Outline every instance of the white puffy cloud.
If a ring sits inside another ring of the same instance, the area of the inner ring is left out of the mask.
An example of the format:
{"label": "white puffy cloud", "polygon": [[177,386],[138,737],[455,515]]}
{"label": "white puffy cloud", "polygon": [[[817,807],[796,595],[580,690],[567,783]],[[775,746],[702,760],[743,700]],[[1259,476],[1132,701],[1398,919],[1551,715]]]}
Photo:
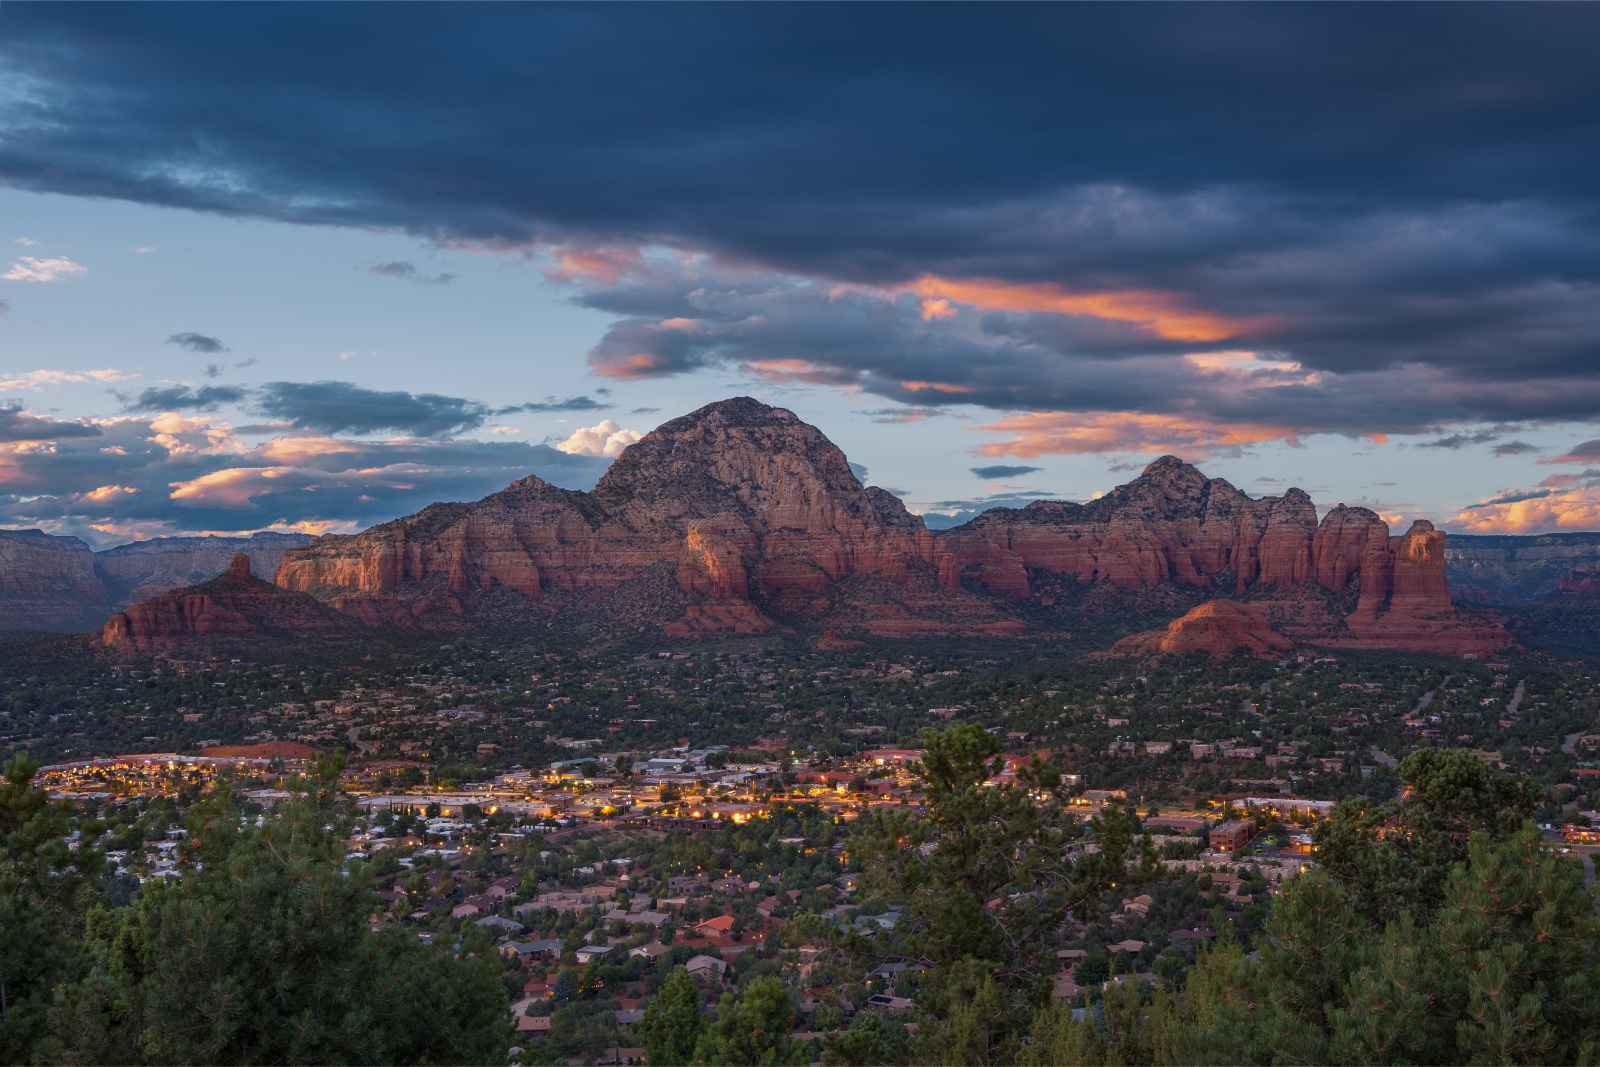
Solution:
{"label": "white puffy cloud", "polygon": [[86,273],[88,268],[73,260],[65,257],[44,258],[29,256],[23,256],[16,260],[5,274],[0,276],[6,280],[23,282],[46,283],[54,282],[70,276]]}
{"label": "white puffy cloud", "polygon": [[643,434],[634,430],[622,428],[612,420],[608,419],[589,427],[580,428],[556,445],[559,450],[569,454],[615,458],[627,447],[641,439]]}
{"label": "white puffy cloud", "polygon": [[84,371],[65,371],[50,369],[38,369],[6,377],[0,377],[0,391],[7,392],[36,389],[56,385],[94,383],[108,383],[124,381],[138,376],[134,373],[110,368],[103,368]]}

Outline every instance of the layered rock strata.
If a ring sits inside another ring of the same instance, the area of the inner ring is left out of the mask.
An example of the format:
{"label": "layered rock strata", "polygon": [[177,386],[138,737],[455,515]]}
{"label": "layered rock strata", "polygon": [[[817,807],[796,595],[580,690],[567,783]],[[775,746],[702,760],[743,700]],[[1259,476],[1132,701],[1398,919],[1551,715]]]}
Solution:
{"label": "layered rock strata", "polygon": [[221,575],[198,585],[170,591],[110,616],[101,630],[101,645],[116,651],[154,652],[179,648],[204,640],[270,637],[297,639],[356,636],[364,629],[359,623],[308,596],[286,590],[252,576],[249,557],[239,553]]}

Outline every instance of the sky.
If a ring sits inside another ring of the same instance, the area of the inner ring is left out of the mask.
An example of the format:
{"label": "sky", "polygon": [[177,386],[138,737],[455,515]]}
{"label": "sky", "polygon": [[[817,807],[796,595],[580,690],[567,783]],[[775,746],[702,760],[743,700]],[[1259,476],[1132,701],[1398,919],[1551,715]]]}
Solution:
{"label": "sky", "polygon": [[0,6],[0,526],[79,535],[98,547],[168,533],[357,530],[443,500],[474,500],[530,473],[567,488],[589,488],[623,447],[661,422],[728,395],[748,395],[794,410],[932,524],[1039,498],[1088,500],[1171,452],[1257,496],[1302,487],[1320,506],[1368,505],[1396,526],[1424,516],[1455,533],[1600,529],[1600,71],[1596,5],[707,5],[8,5]]}

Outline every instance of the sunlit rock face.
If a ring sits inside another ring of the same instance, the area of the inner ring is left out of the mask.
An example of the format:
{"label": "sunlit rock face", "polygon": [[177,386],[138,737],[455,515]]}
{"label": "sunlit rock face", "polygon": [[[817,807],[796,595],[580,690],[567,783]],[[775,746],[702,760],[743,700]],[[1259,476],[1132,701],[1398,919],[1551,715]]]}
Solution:
{"label": "sunlit rock face", "polygon": [[[1313,500],[1299,490],[1256,499],[1172,456],[1156,460],[1136,479],[1087,504],[1050,501],[989,512],[963,526],[934,535],[890,493],[861,485],[842,452],[819,431],[785,410],[737,397],[670,421],[627,448],[591,493],[561,490],[531,476],[473,504],[440,504],[357,535],[327,537],[285,554],[274,581],[372,624],[424,629],[460,629],[509,604],[531,613],[611,612],[618,624],[684,636],[814,625],[837,635],[1020,634],[1040,576],[1131,591],[1178,587],[1216,598],[1275,601],[1268,626],[1288,640],[1380,647],[1478,651],[1504,643],[1502,630],[1457,617],[1444,579],[1443,535],[1424,522],[1394,539],[1376,513],[1339,505],[1319,522]],[[1219,608],[1184,627],[1195,634],[1256,624]]]}
{"label": "sunlit rock face", "polygon": [[[1163,457],[1146,468],[1139,478],[1086,505],[1040,501],[1021,509],[997,509],[940,536],[964,576],[999,596],[1022,601],[1033,595],[1030,570],[1143,590],[1173,584],[1254,600],[1279,600],[1270,624],[1288,638],[1337,647],[1476,653],[1502,648],[1510,638],[1496,622],[1458,614],[1451,601],[1445,571],[1445,535],[1421,519],[1403,536],[1391,537],[1387,525],[1372,510],[1337,505],[1318,522],[1312,499],[1296,488],[1279,497],[1250,498],[1222,479],[1211,479],[1174,457]],[[1193,619],[1166,640],[1169,645],[1209,643],[1195,636],[1225,620],[1230,627],[1243,626],[1243,618],[1218,619],[1214,613]],[[1326,591],[1331,597],[1306,597],[1308,587]],[[1153,648],[1161,642],[1152,637],[1140,647]]]}
{"label": "sunlit rock face", "polygon": [[810,617],[829,609],[837,584],[851,578],[954,584],[956,575],[933,535],[892,494],[860,485],[842,452],[817,430],[788,411],[738,397],[670,421],[625,450],[591,494],[559,490],[531,476],[473,505],[441,505],[350,537],[330,537],[287,555],[274,580],[282,587],[313,595],[368,621],[429,627],[439,614],[471,614],[474,599],[496,590],[510,591],[530,602],[615,590],[665,568],[686,605],[669,632],[758,632],[782,620]]}

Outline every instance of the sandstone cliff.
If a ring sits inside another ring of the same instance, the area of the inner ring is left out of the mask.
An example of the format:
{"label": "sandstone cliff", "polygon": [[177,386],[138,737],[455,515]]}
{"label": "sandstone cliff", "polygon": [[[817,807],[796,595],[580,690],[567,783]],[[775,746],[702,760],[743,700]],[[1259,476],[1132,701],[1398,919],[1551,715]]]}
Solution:
{"label": "sandstone cliff", "polygon": [[780,621],[821,616],[836,607],[838,585],[849,578],[874,578],[897,584],[942,582],[954,594],[954,571],[932,534],[889,493],[862,488],[840,449],[788,411],[742,398],[716,403],[663,425],[626,450],[591,493],[559,490],[531,476],[473,505],[441,505],[353,536],[327,538],[287,554],[276,576],[277,585],[312,595],[368,621],[429,628],[472,613],[487,595],[510,592],[530,606],[548,602],[550,610],[588,606],[663,572],[671,574],[672,594],[658,622],[675,634],[714,631],[760,632]]}
{"label": "sandstone cliff", "polygon": [[95,553],[95,564],[117,608],[125,607],[167,591],[202,582],[223,572],[237,553],[249,556],[255,576],[271,581],[286,551],[309,544],[311,536],[263,531],[248,536],[166,537],[133,542]]}
{"label": "sandstone cliff", "polygon": [[1575,569],[1600,563],[1600,533],[1555,533],[1535,535],[1450,535],[1446,549],[1446,567],[1452,593],[1457,602],[1465,601],[1496,605],[1538,604],[1562,592],[1562,581]]}
{"label": "sandstone cliff", "polygon": [[[567,492],[530,477],[474,504],[442,504],[354,536],[328,537],[286,554],[274,581],[370,623],[421,629],[465,628],[507,610],[513,618],[589,614],[633,630],[657,627],[666,634],[759,633],[780,625],[805,625],[835,635],[1018,634],[1056,607],[1062,586],[1141,592],[1182,588],[1203,596],[1271,601],[1270,626],[1287,639],[1350,647],[1479,652],[1505,643],[1502,629],[1454,611],[1444,572],[1444,535],[1423,522],[1396,538],[1374,512],[1339,505],[1319,522],[1312,499],[1298,489],[1257,500],[1171,456],[1156,460],[1137,479],[1090,503],[1038,502],[1020,510],[999,509],[935,536],[890,493],[862,487],[839,448],[790,412],[740,397],[711,405],[663,425],[626,450],[591,493]],[[1244,622],[1218,608],[1180,629],[1194,634]]]}
{"label": "sandstone cliff", "polygon": [[0,530],[0,630],[92,631],[111,606],[111,595],[96,570],[94,556],[87,544],[77,538],[47,535],[37,530]]}
{"label": "sandstone cliff", "polygon": [[[940,535],[965,580],[1016,602],[1034,597],[1036,575],[1063,575],[1085,583],[1104,582],[1134,590],[1181,585],[1216,595],[1276,601],[1271,623],[1290,638],[1335,647],[1481,654],[1504,646],[1510,638],[1497,623],[1458,613],[1451,602],[1445,570],[1445,535],[1419,520],[1405,535],[1391,538],[1386,524],[1371,510],[1336,505],[1318,522],[1312,500],[1296,488],[1279,497],[1250,498],[1222,479],[1208,479],[1193,467],[1169,455],[1151,463],[1137,479],[1086,505],[1040,501],[1022,509],[998,509]],[[1308,589],[1321,589],[1327,596],[1305,596]]]}
{"label": "sandstone cliff", "polygon": [[304,595],[285,590],[253,576],[249,557],[239,553],[221,575],[197,585],[169,591],[111,616],[101,629],[101,643],[111,650],[149,652],[186,646],[198,640],[235,639],[305,639],[355,636],[363,630],[359,623]]}
{"label": "sandstone cliff", "polygon": [[1218,600],[1199,605],[1164,628],[1132,635],[1117,642],[1113,647],[1113,653],[1127,655],[1206,653],[1219,658],[1238,652],[1266,656],[1292,649],[1295,643],[1272,627],[1267,607],[1263,604]]}

